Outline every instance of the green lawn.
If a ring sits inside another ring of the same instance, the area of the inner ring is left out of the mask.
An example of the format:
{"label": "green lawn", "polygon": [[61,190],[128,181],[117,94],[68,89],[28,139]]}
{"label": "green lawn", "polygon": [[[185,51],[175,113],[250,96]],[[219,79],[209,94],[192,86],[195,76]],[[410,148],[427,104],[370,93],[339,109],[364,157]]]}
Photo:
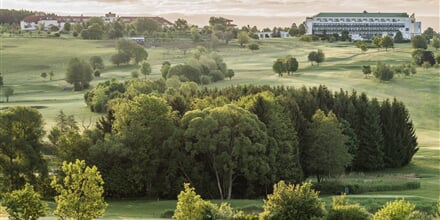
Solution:
{"label": "green lawn", "polygon": [[[421,189],[389,192],[375,192],[352,196],[355,201],[368,204],[376,201],[382,204],[388,199],[403,196],[420,204],[428,205],[439,199],[440,190],[440,69],[431,68],[427,70],[417,67],[417,74],[410,77],[397,76],[390,82],[379,82],[371,78],[366,80],[361,71],[361,65],[370,64],[374,65],[377,61],[393,64],[411,63],[411,50],[410,44],[397,44],[395,49],[383,50],[371,49],[364,53],[350,43],[329,43],[313,42],[307,43],[291,39],[267,39],[258,41],[261,50],[253,51],[240,47],[234,40],[227,46],[219,47],[217,51],[235,73],[234,78],[213,84],[208,87],[223,87],[240,84],[271,85],[283,85],[295,87],[325,85],[331,90],[336,91],[342,89],[350,91],[354,89],[359,93],[364,92],[381,100],[395,97],[404,102],[408,109],[415,126],[420,149],[409,166],[398,169],[392,169],[379,172],[366,173],[354,175],[350,178],[367,181],[372,178],[402,177],[421,182]],[[73,114],[80,123],[86,126],[100,115],[89,112],[83,100],[84,92],[73,92],[68,90],[69,85],[63,80],[66,66],[69,59],[76,56],[86,59],[94,55],[103,56],[106,67],[100,78],[93,81],[92,86],[99,82],[113,78],[124,80],[130,78],[130,73],[138,67],[132,65],[116,68],[109,63],[110,56],[115,52],[115,41],[89,41],[73,39],[0,38],[0,71],[4,79],[5,86],[11,86],[16,90],[9,103],[5,103],[5,98],[0,96],[0,107],[19,105],[37,106],[44,118],[47,130],[53,125],[56,114],[61,110],[68,114]],[[156,202],[138,200],[134,201],[112,201],[105,218],[124,218],[158,217],[164,210],[175,208],[175,201],[162,201]],[[175,65],[184,61],[183,51],[177,49],[156,47],[148,49],[149,59],[153,70],[150,78],[159,78],[161,62],[168,61]],[[272,70],[272,61],[287,55],[292,55],[299,60],[299,71],[293,76],[278,77]],[[327,60],[319,66],[311,66],[307,59],[308,52],[322,48]],[[53,70],[55,74],[54,80],[40,78],[40,72]],[[245,200],[243,205],[256,203]],[[323,198],[329,201],[329,196]],[[256,204],[263,204],[259,200]]]}

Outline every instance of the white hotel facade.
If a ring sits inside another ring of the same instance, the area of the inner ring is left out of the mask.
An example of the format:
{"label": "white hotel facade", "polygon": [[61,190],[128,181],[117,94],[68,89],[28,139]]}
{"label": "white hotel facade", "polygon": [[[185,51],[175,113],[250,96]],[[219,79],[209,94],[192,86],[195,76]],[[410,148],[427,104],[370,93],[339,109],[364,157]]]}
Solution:
{"label": "white hotel facade", "polygon": [[369,40],[376,36],[384,36],[386,35],[394,37],[398,30],[402,33],[404,39],[410,40],[412,37],[421,34],[421,22],[416,22],[414,14],[410,16],[406,13],[369,13],[366,12],[362,13],[320,13],[312,17],[306,18],[306,34],[322,35],[326,34],[331,35],[336,33],[340,35],[343,30],[348,31],[350,37],[354,40]]}

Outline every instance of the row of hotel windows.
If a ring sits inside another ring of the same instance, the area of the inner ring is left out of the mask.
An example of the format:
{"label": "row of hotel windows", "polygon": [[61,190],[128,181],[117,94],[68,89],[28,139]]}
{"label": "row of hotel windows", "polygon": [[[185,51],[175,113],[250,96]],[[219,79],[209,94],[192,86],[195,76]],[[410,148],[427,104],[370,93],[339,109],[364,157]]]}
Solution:
{"label": "row of hotel windows", "polygon": [[376,24],[351,24],[345,24],[347,23],[341,24],[333,24],[335,23],[330,24],[326,23],[327,24],[319,23],[315,23],[314,22],[313,27],[396,27],[401,28],[405,27],[405,24],[401,23],[395,24],[390,23]]}
{"label": "row of hotel windows", "polygon": [[316,21],[321,22],[400,22],[400,19],[390,18],[317,18]]}
{"label": "row of hotel windows", "polygon": [[320,32],[324,31],[329,32],[341,32],[339,31],[345,30],[349,32],[357,31],[366,32],[396,32],[400,30],[396,28],[349,28],[345,29],[333,28],[313,28],[312,31],[315,32]]}

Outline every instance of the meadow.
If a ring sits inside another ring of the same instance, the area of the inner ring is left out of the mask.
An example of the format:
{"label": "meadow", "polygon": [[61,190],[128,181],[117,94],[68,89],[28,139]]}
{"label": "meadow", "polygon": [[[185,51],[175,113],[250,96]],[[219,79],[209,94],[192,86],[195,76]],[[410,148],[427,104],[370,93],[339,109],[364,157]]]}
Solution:
{"label": "meadow", "polygon": [[[235,40],[216,49],[236,75],[230,80],[225,80],[208,86],[218,88],[241,84],[268,85],[276,86],[280,85],[297,87],[325,85],[332,91],[343,89],[348,91],[355,90],[359,93],[364,92],[369,96],[380,100],[397,98],[405,103],[415,126],[420,149],[408,166],[398,169],[390,169],[379,172],[349,174],[337,180],[345,182],[359,182],[365,184],[391,184],[401,181],[420,181],[420,188],[411,190],[372,192],[348,196],[351,200],[363,204],[373,212],[387,201],[402,196],[426,210],[439,199],[440,187],[440,69],[433,68],[427,69],[417,68],[417,74],[408,77],[396,76],[389,82],[380,82],[371,77],[366,79],[361,70],[361,65],[374,65],[378,61],[393,65],[411,63],[411,44],[396,44],[395,48],[387,51],[371,48],[365,53],[348,42],[329,43],[323,42],[302,42],[295,38],[286,39],[268,39],[257,41],[261,50],[253,51],[240,47]],[[115,41],[106,40],[98,41],[90,41],[67,38],[55,39],[39,38],[1,38],[0,43],[0,71],[4,79],[4,85],[14,88],[14,95],[9,98],[9,103],[5,103],[5,97],[0,96],[0,108],[18,105],[34,106],[43,114],[47,131],[53,126],[55,117],[61,109],[67,114],[73,114],[82,127],[93,126],[93,121],[101,115],[89,112],[83,98],[85,91],[73,92],[64,80],[67,63],[71,57],[88,58],[95,55],[103,57],[106,67],[100,77],[92,80],[92,86],[100,82],[114,78],[124,80],[131,78],[131,72],[139,67],[131,65],[116,67],[109,62],[110,56],[115,53]],[[104,218],[157,218],[165,211],[175,208],[176,201],[120,200],[111,202]],[[148,61],[152,66],[151,78],[161,78],[160,69],[162,62],[169,61],[172,65],[182,63],[185,57],[183,51],[176,48],[147,48],[149,54]],[[290,54],[299,60],[299,70],[292,76],[279,77],[272,70],[272,61]],[[317,67],[310,64],[307,59],[308,52],[322,48],[327,59]],[[239,208],[262,205],[262,200],[232,200],[233,205]],[[52,80],[40,77],[41,72],[51,72],[55,74]],[[325,194],[322,199],[330,204],[331,196]]]}

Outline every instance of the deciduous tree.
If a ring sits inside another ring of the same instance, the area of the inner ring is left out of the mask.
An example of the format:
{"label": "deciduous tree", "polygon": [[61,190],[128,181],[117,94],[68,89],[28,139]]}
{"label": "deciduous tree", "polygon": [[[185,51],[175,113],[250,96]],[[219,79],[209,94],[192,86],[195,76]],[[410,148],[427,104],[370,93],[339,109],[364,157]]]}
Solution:
{"label": "deciduous tree", "polygon": [[75,163],[71,163],[63,162],[62,171],[65,177],[60,179],[56,177],[53,178],[51,185],[58,194],[55,198],[57,206],[54,212],[54,215],[62,219],[72,218],[73,219],[94,219],[103,215],[108,204],[104,200],[103,196],[104,190],[103,185],[104,183],[100,174],[96,166],[88,167],[84,160],[76,160]]}
{"label": "deciduous tree", "polygon": [[74,86],[73,90],[78,91],[88,88],[90,82],[93,78],[92,72],[93,73],[92,69],[89,63],[81,59],[77,58],[72,58],[69,62],[67,67],[66,76],[66,81]]}

